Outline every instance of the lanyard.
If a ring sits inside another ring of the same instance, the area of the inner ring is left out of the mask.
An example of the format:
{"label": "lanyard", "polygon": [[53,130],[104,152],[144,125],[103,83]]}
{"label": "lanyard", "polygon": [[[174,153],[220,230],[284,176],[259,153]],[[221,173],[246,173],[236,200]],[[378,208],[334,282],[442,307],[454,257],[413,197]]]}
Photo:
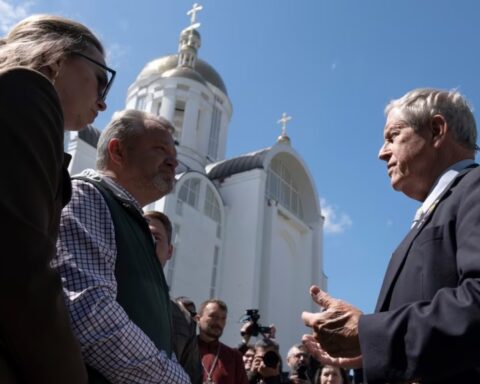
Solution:
{"label": "lanyard", "polygon": [[220,347],[220,342],[219,342],[217,350],[216,355],[212,364],[210,368],[210,370],[207,370],[203,362],[203,358],[201,362],[201,363],[204,370],[207,375],[207,379],[206,383],[213,383],[212,378],[212,374],[217,362],[219,357]]}

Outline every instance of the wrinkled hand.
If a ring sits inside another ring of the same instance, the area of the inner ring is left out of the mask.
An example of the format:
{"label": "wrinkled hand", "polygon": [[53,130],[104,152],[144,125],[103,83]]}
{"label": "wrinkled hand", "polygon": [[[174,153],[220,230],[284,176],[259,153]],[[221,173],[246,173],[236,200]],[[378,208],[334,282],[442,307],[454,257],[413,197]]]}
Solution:
{"label": "wrinkled hand", "polygon": [[306,325],[312,328],[315,339],[321,346],[320,348],[332,358],[348,358],[357,357],[361,355],[358,331],[358,323],[362,312],[346,302],[333,298],[316,286],[311,286],[310,291],[312,298],[317,304],[325,309],[323,312],[315,313],[303,312],[302,317]]}
{"label": "wrinkled hand", "polygon": [[324,365],[331,365],[346,369],[357,369],[362,367],[362,357],[361,355],[353,357],[333,357],[326,352],[317,341],[313,335],[304,335],[302,339],[303,343],[310,355]]}

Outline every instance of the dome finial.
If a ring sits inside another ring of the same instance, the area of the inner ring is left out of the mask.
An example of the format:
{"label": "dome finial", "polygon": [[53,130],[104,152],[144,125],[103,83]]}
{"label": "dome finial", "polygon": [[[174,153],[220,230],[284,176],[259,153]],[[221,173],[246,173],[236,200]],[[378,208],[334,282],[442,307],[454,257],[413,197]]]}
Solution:
{"label": "dome finial", "polygon": [[190,25],[181,32],[180,37],[178,60],[177,67],[189,67],[194,69],[196,60],[197,52],[201,44],[200,33],[196,30],[202,25],[198,22],[196,22],[197,14],[204,7],[195,2],[191,9],[186,13],[190,18]]}
{"label": "dome finial", "polygon": [[197,3],[194,3],[192,7],[187,13],[188,16],[191,16],[190,20],[191,22],[190,26],[187,28],[195,29],[193,28],[198,28],[200,25],[200,23],[196,23],[196,19],[197,13],[198,12],[203,9],[203,6]]}
{"label": "dome finial", "polygon": [[287,115],[284,111],[282,115],[282,116],[277,122],[277,123],[282,125],[281,135],[277,138],[277,142],[280,143],[290,144],[291,141],[289,137],[286,132],[286,126],[288,122],[292,119],[292,117]]}

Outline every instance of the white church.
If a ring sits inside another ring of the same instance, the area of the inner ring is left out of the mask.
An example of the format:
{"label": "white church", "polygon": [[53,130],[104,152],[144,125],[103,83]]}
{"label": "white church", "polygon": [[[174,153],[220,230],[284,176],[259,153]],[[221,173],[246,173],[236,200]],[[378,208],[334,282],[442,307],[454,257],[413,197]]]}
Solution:
{"label": "white church", "polygon": [[[327,280],[323,270],[323,218],[314,181],[300,154],[295,151],[285,129],[289,117],[283,114],[281,136],[272,139],[273,146],[225,159],[229,123],[232,115],[232,106],[224,81],[212,66],[197,56],[201,41],[196,14],[202,7],[195,5],[188,13],[191,17],[191,24],[181,32],[178,53],[158,58],[146,64],[128,91],[125,108],[143,110],[169,119],[175,127],[179,163],[176,187],[172,193],[143,209],[161,211],[168,215],[173,225],[174,256],[165,266],[165,273],[172,297],[188,296],[198,305],[206,299],[215,297],[224,300],[229,308],[228,321],[221,341],[235,347],[240,340],[238,321],[247,309],[259,309],[261,325],[275,324],[282,356],[308,331],[300,318],[302,311],[316,311],[307,290],[313,283],[327,289]],[[66,137],[66,148],[73,158],[69,168],[72,175],[86,168],[94,168],[98,131],[89,129]]]}

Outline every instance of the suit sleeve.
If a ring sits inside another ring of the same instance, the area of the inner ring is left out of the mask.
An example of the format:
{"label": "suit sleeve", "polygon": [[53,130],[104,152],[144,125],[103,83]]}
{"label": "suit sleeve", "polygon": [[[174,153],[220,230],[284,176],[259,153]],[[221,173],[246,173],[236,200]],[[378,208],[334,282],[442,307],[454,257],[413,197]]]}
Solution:
{"label": "suit sleeve", "polygon": [[0,154],[0,172],[2,179],[0,186],[0,219],[3,223],[1,234],[3,251],[0,259],[0,358],[24,382],[49,383],[86,383],[86,375],[79,348],[72,334],[62,295],[60,277],[49,268],[49,262],[55,254],[55,244],[61,207],[58,197],[63,157],[63,120],[57,95],[49,81],[40,74],[30,70],[18,68],[0,74],[0,123],[3,145]]}
{"label": "suit sleeve", "polygon": [[438,244],[430,244],[432,252],[436,252],[438,258],[437,273],[441,273],[442,252],[453,252],[456,263],[458,283],[455,287],[443,287],[436,292],[431,300],[419,301],[385,312],[361,316],[359,330],[364,372],[369,384],[382,383],[386,381],[402,381],[419,379],[427,382],[443,380],[480,366],[480,358],[477,352],[480,338],[480,180],[478,176],[466,186],[449,213],[449,218],[445,218],[441,236],[433,240]]}

